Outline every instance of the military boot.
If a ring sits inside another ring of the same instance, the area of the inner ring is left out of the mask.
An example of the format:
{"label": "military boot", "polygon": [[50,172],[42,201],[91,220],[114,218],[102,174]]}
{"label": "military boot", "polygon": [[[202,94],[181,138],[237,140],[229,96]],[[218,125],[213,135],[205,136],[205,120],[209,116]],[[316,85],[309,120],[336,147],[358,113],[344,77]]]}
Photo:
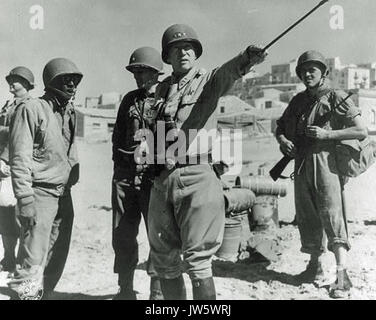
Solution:
{"label": "military boot", "polygon": [[162,279],[161,277],[160,281],[162,292],[165,300],[186,300],[186,290],[183,277],[182,275],[177,278],[173,279]]}
{"label": "military boot", "polygon": [[4,272],[14,273],[16,268],[16,263],[15,250],[17,243],[18,238],[14,236],[4,236],[3,234],[2,239],[4,250],[4,257],[2,261],[0,263],[0,271],[6,271]]}
{"label": "military boot", "polygon": [[296,277],[302,282],[311,283],[319,283],[324,281],[325,277],[321,262],[317,260],[310,260],[305,270]]}
{"label": "military boot", "polygon": [[151,277],[150,286],[150,293],[149,300],[164,300],[164,297],[162,292],[160,279],[156,277]]}
{"label": "military boot", "polygon": [[134,290],[133,289],[134,271],[132,271],[132,272],[124,274],[123,273],[119,273],[119,284],[120,288],[118,292],[113,298],[113,300],[137,300],[136,294]]}
{"label": "military boot", "polygon": [[212,277],[208,277],[210,278],[192,280],[193,295],[193,299],[196,300],[216,300],[216,294],[214,282]]}
{"label": "military boot", "polygon": [[15,272],[16,266],[15,259],[5,257],[0,263],[0,272],[8,272],[11,274]]}
{"label": "military boot", "polygon": [[336,281],[332,284],[330,289],[329,296],[334,299],[342,299],[349,298],[350,296],[350,290],[352,286],[353,286],[345,268],[342,270],[337,270],[337,277]]}
{"label": "military boot", "polygon": [[136,294],[134,290],[128,288],[122,287],[121,286],[118,292],[113,298],[112,300],[137,300]]}

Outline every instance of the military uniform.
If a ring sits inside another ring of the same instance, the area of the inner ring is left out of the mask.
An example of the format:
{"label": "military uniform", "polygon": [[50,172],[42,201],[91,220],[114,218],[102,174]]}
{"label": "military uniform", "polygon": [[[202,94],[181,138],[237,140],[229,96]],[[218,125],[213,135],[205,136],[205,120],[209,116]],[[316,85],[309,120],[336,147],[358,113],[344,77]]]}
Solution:
{"label": "military uniform", "polygon": [[[138,129],[148,128],[150,124],[145,118],[154,102],[154,96],[147,96],[145,89],[139,89],[130,92],[124,97],[120,106],[112,137],[114,169],[112,188],[113,226],[113,238],[112,242],[115,254],[114,272],[119,274],[119,285],[121,287],[133,284],[133,274],[138,262],[138,245],[136,240],[142,215],[144,218],[147,230],[147,220],[149,199],[152,182],[152,175],[150,169],[140,170],[137,169],[134,157],[134,152],[139,143],[135,139],[135,135]],[[153,269],[152,265],[148,263],[148,273],[151,277],[155,277],[156,273]]]}
{"label": "military uniform", "polygon": [[356,107],[351,100],[346,100],[331,116],[331,110],[346,97],[344,92],[331,89],[326,84],[320,87],[315,96],[310,95],[307,90],[295,96],[277,123],[277,136],[283,134],[288,139],[295,142],[297,153],[295,157],[295,168],[294,175],[295,195],[296,217],[301,237],[302,251],[309,254],[318,255],[324,251],[322,244],[324,230],[328,239],[328,249],[333,251],[333,245],[341,242],[348,250],[350,247],[348,238],[344,204],[343,184],[344,180],[337,172],[335,158],[335,147],[336,141],[330,140],[313,140],[305,136],[306,126],[322,124],[319,126],[327,130],[337,130],[354,125],[353,119],[360,114],[360,109]]}
{"label": "military uniform", "polygon": [[[177,165],[171,170],[164,169],[155,180],[152,190],[149,208],[149,237],[151,248],[152,260],[160,277],[167,279],[175,279],[179,277],[183,270],[187,271],[191,279],[206,279],[212,277],[211,263],[212,257],[221,245],[224,228],[225,214],[224,201],[221,183],[212,169],[210,162],[210,156],[212,149],[213,139],[208,139],[208,132],[210,136],[216,132],[216,111],[218,100],[231,88],[235,81],[248,72],[253,65],[246,50],[220,67],[210,72],[193,67],[182,79],[176,79],[173,75],[162,82],[157,89],[156,96],[157,103],[163,111],[160,120],[168,117],[174,119],[177,127],[188,138],[186,145],[190,147],[187,152],[177,158]],[[198,129],[197,135],[188,134],[190,129]],[[180,254],[183,255],[184,265],[181,264]],[[180,34],[187,35],[185,31],[177,35],[178,41]]]}
{"label": "military uniform", "polygon": [[[2,235],[2,239],[4,250],[4,258],[1,262],[2,268],[9,271],[14,270],[16,265],[15,253],[14,253],[16,244],[20,233],[20,227],[19,222],[16,217],[16,206],[11,207],[0,207],[0,234]],[[29,94],[27,94],[22,98],[15,98],[12,104],[4,106],[0,114],[0,159],[7,164],[9,163],[9,121],[17,106],[31,98]]]}
{"label": "military uniform", "polygon": [[[10,105],[6,104],[1,111],[0,116],[0,153],[1,165],[9,166],[9,130],[10,120],[17,107],[21,104],[31,99],[28,91],[34,89],[34,76],[31,70],[23,66],[14,67],[5,78],[10,87],[10,92],[14,95],[15,99]],[[12,272],[16,269],[16,263],[15,250],[20,232],[20,227],[19,222],[16,216],[16,206],[9,206],[7,207],[0,207],[0,234],[2,234],[2,239],[4,250],[4,259],[1,261],[0,270]]]}
{"label": "military uniform", "polygon": [[[63,109],[51,95],[47,94],[40,99],[34,99],[20,106],[14,115],[11,126],[11,138],[10,142],[11,168],[15,195],[19,203],[26,205],[33,203],[36,213],[36,225],[29,230],[23,230],[20,247],[19,258],[22,263],[22,268],[26,270],[34,270],[37,266],[44,270],[44,289],[48,292],[53,290],[62,274],[68,254],[74,215],[70,188],[78,181],[78,163],[76,146],[74,141],[75,121],[75,114],[73,105],[69,104]],[[16,281],[17,285],[26,276],[24,271]],[[32,167],[32,172],[26,169]],[[41,276],[40,272],[36,277]]]}
{"label": "military uniform", "polygon": [[21,283],[26,279],[32,279],[43,286],[45,294],[52,292],[57,284],[63,272],[69,250],[74,214],[71,193],[71,187],[76,184],[79,178],[79,165],[75,138],[76,118],[74,107],[67,94],[51,85],[53,81],[59,77],[69,75],[75,77],[75,87],[81,81],[82,75],[72,61],[62,58],[58,58],[50,61],[44,68],[43,77],[46,93],[42,98],[29,100],[18,107],[12,118],[10,128],[10,159],[13,185],[15,195],[18,201],[20,219],[22,226],[21,242],[19,253],[21,268],[17,270],[13,279],[9,282],[9,286],[17,291]]}

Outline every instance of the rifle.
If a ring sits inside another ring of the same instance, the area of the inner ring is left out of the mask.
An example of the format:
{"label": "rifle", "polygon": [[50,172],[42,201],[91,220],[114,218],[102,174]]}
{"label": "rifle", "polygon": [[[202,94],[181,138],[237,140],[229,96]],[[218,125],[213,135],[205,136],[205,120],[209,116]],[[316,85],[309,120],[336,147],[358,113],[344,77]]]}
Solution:
{"label": "rifle", "polygon": [[[285,155],[269,172],[269,174],[274,181],[278,180],[278,178],[286,178],[281,176],[281,175],[286,167],[293,158],[287,155]],[[351,91],[347,96],[334,107],[328,114],[332,112],[340,106],[349,98],[354,94]],[[328,119],[327,117],[323,117],[321,123],[316,124],[319,126],[323,125]]]}

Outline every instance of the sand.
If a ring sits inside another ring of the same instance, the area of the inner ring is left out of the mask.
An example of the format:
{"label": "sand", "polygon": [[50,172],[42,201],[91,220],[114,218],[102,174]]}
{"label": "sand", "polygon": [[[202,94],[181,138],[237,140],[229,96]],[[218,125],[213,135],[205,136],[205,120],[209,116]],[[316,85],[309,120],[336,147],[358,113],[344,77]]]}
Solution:
{"label": "sand", "polygon": [[[112,167],[110,142],[89,142],[79,141],[79,150],[81,165],[81,178],[79,184],[72,189],[75,208],[75,219],[70,252],[64,273],[52,298],[64,300],[71,299],[87,300],[98,299],[110,299],[117,291],[117,277],[113,272],[113,262],[114,256],[111,244],[111,229],[112,217],[110,200]],[[309,256],[300,252],[299,232],[296,227],[290,224],[294,217],[293,186],[289,181],[287,196],[279,199],[279,218],[282,226],[275,231],[279,246],[277,261],[269,263],[255,263],[249,258],[236,263],[214,260],[213,265],[214,275],[218,299],[228,300],[271,299],[295,300],[306,299],[329,299],[327,285],[335,276],[334,258],[331,252],[324,254],[324,268],[329,280],[321,286],[296,282],[295,276],[304,270]],[[349,229],[352,248],[349,254],[348,264],[349,274],[354,284],[351,299],[376,299],[376,165],[363,175],[349,182],[346,189],[350,209],[349,216]],[[257,173],[258,166],[266,163],[267,169],[281,157],[274,139],[252,139],[243,142],[243,159],[247,164],[243,169],[242,174]],[[135,275],[135,287],[138,299],[148,299],[149,291],[149,279],[144,268],[149,248],[144,226],[142,222],[138,238],[139,248],[139,262]],[[4,273],[0,277],[0,300],[9,300],[9,291],[5,284]],[[192,298],[190,281],[185,273],[188,298]],[[225,177],[228,183],[233,185],[234,177]],[[292,171],[291,166],[286,170],[286,174]],[[4,254],[0,247],[0,257]]]}

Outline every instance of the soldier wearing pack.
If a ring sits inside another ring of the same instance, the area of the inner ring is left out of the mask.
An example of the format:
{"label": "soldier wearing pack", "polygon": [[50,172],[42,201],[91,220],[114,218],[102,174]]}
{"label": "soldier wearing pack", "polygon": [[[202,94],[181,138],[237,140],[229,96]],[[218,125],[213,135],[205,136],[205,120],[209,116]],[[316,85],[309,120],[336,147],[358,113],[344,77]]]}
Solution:
{"label": "soldier wearing pack", "polygon": [[[164,136],[157,129],[161,126],[156,125],[155,139],[166,139],[170,153],[165,150],[156,150],[158,162],[165,161],[153,184],[149,209],[149,238],[152,260],[161,279],[161,287],[165,299],[186,299],[186,294],[182,271],[186,270],[191,278],[194,299],[204,300],[215,299],[216,295],[211,266],[212,257],[221,245],[224,230],[225,210],[222,186],[211,166],[212,133],[216,134],[216,123],[215,114],[219,98],[227,93],[237,79],[249,72],[252,66],[262,62],[266,55],[260,48],[252,46],[218,68],[208,72],[195,66],[197,60],[204,51],[195,31],[187,25],[177,24],[169,27],[164,33],[162,39],[162,60],[172,66],[173,73],[158,86],[156,94],[156,105],[157,121],[166,125],[164,129],[177,128]],[[181,253],[185,263],[182,266]],[[174,143],[177,148],[172,150]]]}
{"label": "soldier wearing pack", "polygon": [[[113,151],[114,171],[112,187],[113,225],[113,246],[115,254],[114,272],[118,274],[119,293],[113,299],[120,300],[135,300],[136,296],[133,288],[134,274],[138,261],[138,245],[136,239],[142,215],[148,231],[147,220],[149,199],[153,176],[150,168],[137,162],[137,149],[141,145],[136,133],[142,129],[149,129],[152,124],[149,115],[151,107],[154,103],[154,94],[159,75],[162,74],[163,64],[158,51],[149,47],[141,47],[133,52],[126,69],[132,73],[137,84],[138,89],[130,92],[125,95],[119,108],[112,139],[113,145]],[[149,258],[148,265],[148,273],[151,278],[150,289],[150,300],[156,300],[164,299],[160,288],[160,282]]]}
{"label": "soldier wearing pack", "polygon": [[[34,88],[34,75],[27,67],[19,66],[11,70],[6,77],[10,90],[14,97],[14,101],[11,103],[7,102],[0,112],[0,179],[2,179],[10,177],[9,154],[9,125],[11,117],[18,105],[32,98],[28,92]],[[10,274],[14,272],[16,267],[16,255],[15,250],[19,235],[19,224],[16,218],[15,207],[14,205],[10,206],[0,206],[0,234],[2,235],[2,239],[4,250],[4,258],[0,263],[0,271],[5,271],[10,273]],[[0,192],[6,192],[4,189]]]}
{"label": "soldier wearing pack", "polygon": [[45,95],[41,98],[28,100],[19,105],[11,120],[10,129],[10,162],[14,192],[18,202],[20,223],[22,227],[21,241],[19,255],[21,268],[16,270],[14,277],[9,283],[10,287],[17,291],[25,280],[31,280],[43,289],[46,298],[53,291],[63,272],[69,249],[74,214],[70,188],[79,180],[79,166],[75,141],[76,117],[73,102],[78,85],[81,81],[83,75],[72,61],[64,58],[56,58],[47,63],[43,71],[43,80],[45,87]]}
{"label": "soldier wearing pack", "polygon": [[301,251],[310,254],[311,258],[306,270],[299,276],[303,281],[319,281],[323,279],[321,256],[324,250],[323,243],[323,235],[325,231],[328,241],[328,249],[334,253],[337,264],[337,279],[330,292],[331,297],[338,298],[347,296],[351,287],[351,282],[346,271],[346,260],[347,252],[350,248],[348,237],[344,195],[343,191],[345,179],[338,172],[335,153],[336,143],[341,140],[356,139],[363,140],[367,135],[367,130],[360,117],[360,111],[350,99],[344,101],[345,95],[343,91],[332,89],[326,81],[329,71],[324,56],[316,51],[307,51],[300,56],[296,69],[296,74],[306,86],[306,90],[296,95],[289,104],[282,117],[278,120],[276,136],[283,153],[295,159],[295,168],[294,175],[296,218],[300,233],[302,246]]}

